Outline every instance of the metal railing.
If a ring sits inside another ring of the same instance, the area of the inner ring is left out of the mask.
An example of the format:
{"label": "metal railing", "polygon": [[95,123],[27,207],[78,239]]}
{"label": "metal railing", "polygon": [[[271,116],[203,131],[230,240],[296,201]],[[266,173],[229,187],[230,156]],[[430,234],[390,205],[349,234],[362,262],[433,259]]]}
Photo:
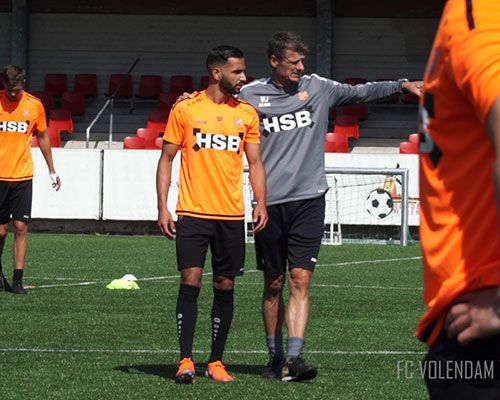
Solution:
{"label": "metal railing", "polygon": [[132,71],[139,62],[141,58],[137,58],[130,67],[127,72],[123,78],[117,86],[113,93],[110,93],[108,98],[95,117],[89,125],[86,130],[86,148],[89,149],[90,139],[90,132],[92,128],[109,105],[110,107],[109,133],[108,148],[112,148],[111,147],[113,136],[114,109],[114,100],[116,95],[131,74]]}

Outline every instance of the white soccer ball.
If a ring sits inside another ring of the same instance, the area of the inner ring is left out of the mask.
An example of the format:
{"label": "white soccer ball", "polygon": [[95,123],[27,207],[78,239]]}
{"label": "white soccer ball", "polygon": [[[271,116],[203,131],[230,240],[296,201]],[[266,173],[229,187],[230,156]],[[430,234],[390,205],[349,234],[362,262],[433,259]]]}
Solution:
{"label": "white soccer ball", "polygon": [[392,197],[390,193],[383,189],[379,188],[373,190],[369,192],[366,198],[366,209],[369,214],[380,219],[383,219],[390,215],[393,210],[394,206],[394,202]]}

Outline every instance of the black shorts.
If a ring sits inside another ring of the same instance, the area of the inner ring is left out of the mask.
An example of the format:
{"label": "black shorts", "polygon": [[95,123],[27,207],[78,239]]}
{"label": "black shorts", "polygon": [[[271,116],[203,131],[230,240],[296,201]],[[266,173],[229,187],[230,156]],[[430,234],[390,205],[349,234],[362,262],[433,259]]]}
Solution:
{"label": "black shorts", "polygon": [[268,206],[269,221],[265,229],[255,234],[255,244],[258,269],[263,270],[267,276],[278,276],[286,273],[287,264],[290,270],[297,267],[313,270],[316,264],[324,231],[325,207],[325,196]]}
{"label": "black shorts", "polygon": [[500,335],[475,341],[465,346],[460,345],[456,339],[449,339],[443,332],[430,350],[422,363],[421,371],[426,383],[431,399],[436,400],[446,399],[461,400],[469,399],[480,400],[500,400]]}
{"label": "black shorts", "polygon": [[10,182],[6,181],[0,181],[0,224],[6,224],[11,220],[29,223],[31,219],[32,197],[32,180],[27,180],[25,181]]}
{"label": "black shorts", "polygon": [[176,249],[178,268],[180,270],[192,267],[203,267],[209,244],[211,249],[212,259],[212,268],[214,275],[231,277],[243,274],[245,254],[245,243],[244,220],[233,221],[201,219],[187,216],[179,216],[176,226]]}

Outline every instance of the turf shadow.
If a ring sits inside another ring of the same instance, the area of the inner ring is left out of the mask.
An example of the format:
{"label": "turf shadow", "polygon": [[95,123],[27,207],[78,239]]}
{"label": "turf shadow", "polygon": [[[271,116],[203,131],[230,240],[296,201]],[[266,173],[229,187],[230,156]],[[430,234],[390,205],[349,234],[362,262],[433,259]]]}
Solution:
{"label": "turf shadow", "polygon": [[114,368],[114,370],[130,374],[144,374],[157,376],[164,379],[173,379],[177,371],[178,365],[176,364],[141,364],[139,365],[134,365],[118,366]]}
{"label": "turf shadow", "polygon": [[[144,374],[157,376],[161,378],[173,380],[178,367],[178,364],[141,364],[137,365],[116,366],[114,370],[130,374]],[[263,365],[233,364],[231,363],[227,365],[229,371],[235,374],[257,375],[260,376],[264,367]],[[203,375],[206,368],[206,365],[200,365],[197,369],[197,374]]]}

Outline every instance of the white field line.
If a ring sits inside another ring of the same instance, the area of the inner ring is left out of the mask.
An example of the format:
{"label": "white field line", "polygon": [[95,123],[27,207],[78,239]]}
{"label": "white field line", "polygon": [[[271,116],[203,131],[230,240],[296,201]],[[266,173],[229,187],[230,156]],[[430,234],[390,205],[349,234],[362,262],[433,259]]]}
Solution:
{"label": "white field line", "polygon": [[[389,259],[365,260],[345,262],[326,264],[317,264],[317,267],[344,266],[393,262],[421,259],[423,257],[418,256],[416,257],[394,258]],[[66,287],[87,286],[99,284],[105,284],[110,282],[110,280],[99,280],[80,281],[63,284],[39,285],[31,289],[59,288]],[[351,288],[368,289],[393,289],[390,287],[364,286],[321,285],[317,284],[312,284],[313,287]],[[166,276],[150,277],[138,279],[138,282],[178,279],[179,275],[172,275],[170,276]],[[394,287],[394,289],[401,290],[421,290],[421,288],[402,288]],[[45,278],[29,277],[30,280],[39,280],[52,279],[50,278]],[[250,273],[259,272],[259,270],[246,270],[245,273]],[[205,276],[212,276],[211,271],[203,274]],[[70,280],[70,278],[60,278],[59,280]],[[51,280],[58,280],[58,278],[55,278]]]}
{"label": "white field line", "polygon": [[[94,353],[136,354],[176,354],[180,351],[177,349],[157,349],[159,350],[147,349],[61,349],[39,348],[0,348],[0,353],[57,353],[61,354],[76,353],[85,353],[89,354]],[[427,352],[409,351],[379,350],[371,351],[361,351],[321,350],[307,350],[306,354],[333,355],[380,355],[384,356],[397,355],[422,355]],[[225,350],[225,353],[234,354],[268,354],[268,350]],[[210,350],[194,350],[193,353],[200,354],[209,354]]]}

